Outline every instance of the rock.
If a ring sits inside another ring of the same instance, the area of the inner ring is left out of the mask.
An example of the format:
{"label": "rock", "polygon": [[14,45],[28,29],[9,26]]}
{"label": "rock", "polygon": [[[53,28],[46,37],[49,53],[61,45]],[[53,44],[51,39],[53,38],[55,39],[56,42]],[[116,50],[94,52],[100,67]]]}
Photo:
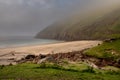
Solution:
{"label": "rock", "polygon": [[55,60],[52,56],[48,56],[48,57],[41,59],[36,63],[39,64],[46,62],[46,61],[51,62],[55,62]]}
{"label": "rock", "polygon": [[16,57],[15,60],[16,61],[24,60],[24,58],[22,57]]}
{"label": "rock", "polygon": [[25,59],[33,59],[37,56],[33,55],[30,54],[26,56]]}
{"label": "rock", "polygon": [[88,65],[89,66],[96,69],[99,69],[98,66],[91,62],[87,60],[86,61],[86,62]]}
{"label": "rock", "polygon": [[47,58],[45,58],[40,60],[36,63],[39,64],[46,62]]}
{"label": "rock", "polygon": [[10,54],[13,56],[15,56],[16,52],[15,51],[11,51]]}
{"label": "rock", "polygon": [[15,58],[10,58],[7,60],[15,60]]}
{"label": "rock", "polygon": [[35,63],[39,63],[37,62],[41,60],[42,59],[43,59],[47,57],[47,55],[43,55],[41,53],[38,57],[37,55],[32,62]]}
{"label": "rock", "polygon": [[[117,38],[110,38],[112,39],[107,39],[103,42],[112,42],[117,40]],[[118,37],[118,39],[119,39],[119,38]]]}
{"label": "rock", "polygon": [[6,65],[1,65],[1,69],[3,69],[5,66]]}
{"label": "rock", "polygon": [[45,58],[46,57],[48,56],[40,54],[39,57],[41,59]]}
{"label": "rock", "polygon": [[117,63],[120,65],[120,59],[118,59]]}

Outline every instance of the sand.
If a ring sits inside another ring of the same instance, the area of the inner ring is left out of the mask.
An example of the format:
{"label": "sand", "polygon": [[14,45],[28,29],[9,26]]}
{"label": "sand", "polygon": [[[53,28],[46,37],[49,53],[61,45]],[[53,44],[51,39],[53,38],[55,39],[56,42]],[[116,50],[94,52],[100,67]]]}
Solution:
{"label": "sand", "polygon": [[[70,42],[57,43],[53,44],[41,45],[28,46],[13,48],[8,48],[0,49],[0,65],[4,64],[5,65],[6,65],[10,63],[16,64],[13,62],[13,61],[21,59],[23,57],[24,57],[29,54],[33,54],[37,55],[42,54],[54,54],[62,52],[65,53],[75,51],[80,51],[85,49],[90,48],[97,46],[97,45],[102,43],[102,41],[74,41]],[[14,52],[14,56],[13,54]]]}

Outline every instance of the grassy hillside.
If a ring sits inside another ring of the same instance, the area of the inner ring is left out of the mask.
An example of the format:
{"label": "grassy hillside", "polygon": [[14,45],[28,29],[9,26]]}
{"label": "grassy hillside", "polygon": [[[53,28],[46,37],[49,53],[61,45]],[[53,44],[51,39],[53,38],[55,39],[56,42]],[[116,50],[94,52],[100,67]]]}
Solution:
{"label": "grassy hillside", "polygon": [[38,33],[36,37],[39,38],[55,39],[62,40],[78,40],[93,39],[97,39],[101,40],[113,37],[119,37],[120,35],[120,9],[117,10],[108,14],[104,15],[102,14],[101,16],[103,17],[98,17],[101,15],[90,15],[83,18],[79,16],[77,17],[73,17],[68,20],[64,20],[60,22],[56,22],[56,23],[51,25],[39,33]]}
{"label": "grassy hillside", "polygon": [[21,64],[13,66],[9,66],[3,67],[0,68],[0,79],[3,80],[113,80],[113,79],[115,80],[119,80],[120,76],[119,68],[114,71],[103,71],[92,69],[91,69],[84,64],[79,63],[75,65],[76,64],[67,64],[67,66],[62,66],[62,67],[57,65],[51,64],[42,64],[40,65],[36,64],[24,63],[26,64]]}
{"label": "grassy hillside", "polygon": [[104,43],[98,46],[93,48],[86,51],[85,52],[86,55],[93,56],[98,58],[109,59],[110,60],[119,62],[120,65],[120,39],[116,39],[116,40],[108,42],[104,42]]}

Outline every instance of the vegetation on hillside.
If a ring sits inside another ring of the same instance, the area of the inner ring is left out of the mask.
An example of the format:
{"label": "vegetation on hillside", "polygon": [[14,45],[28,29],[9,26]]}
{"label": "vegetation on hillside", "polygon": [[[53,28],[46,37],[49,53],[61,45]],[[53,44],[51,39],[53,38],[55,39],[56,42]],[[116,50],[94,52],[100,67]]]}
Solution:
{"label": "vegetation on hillside", "polygon": [[117,10],[101,17],[94,16],[90,17],[85,18],[87,19],[82,19],[82,20],[78,17],[77,19],[73,17],[72,19],[66,21],[64,20],[60,22],[58,22],[49,26],[45,29],[39,33],[38,33],[36,37],[39,38],[55,39],[62,40],[68,40],[66,41],[73,40],[87,40],[85,39],[91,40],[89,39],[101,40],[111,38],[114,36],[116,36],[120,37],[120,9],[118,10]]}
{"label": "vegetation on hillside", "polygon": [[119,61],[120,64],[120,39],[113,39],[115,40],[111,40],[103,42],[104,43],[96,47],[89,49],[84,52],[86,55],[93,56],[98,58],[109,59],[115,61]]}

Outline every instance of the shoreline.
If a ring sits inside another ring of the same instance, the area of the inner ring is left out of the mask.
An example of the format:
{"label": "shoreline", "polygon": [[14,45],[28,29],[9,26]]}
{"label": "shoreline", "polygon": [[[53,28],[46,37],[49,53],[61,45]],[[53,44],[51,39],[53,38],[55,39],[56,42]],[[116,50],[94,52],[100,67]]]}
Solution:
{"label": "shoreline", "polygon": [[0,65],[6,63],[4,64],[9,64],[13,62],[13,60],[19,60],[27,55],[31,54],[36,55],[42,54],[45,55],[50,54],[65,53],[76,51],[79,51],[90,48],[97,46],[97,45],[102,43],[102,41],[72,41],[70,42],[55,43],[53,44],[39,45],[27,46],[14,48],[10,48],[0,49]]}
{"label": "shoreline", "polygon": [[60,41],[51,43],[39,44],[32,44],[22,45],[14,46],[4,47],[0,47],[0,51],[1,49],[5,49],[16,48],[26,47],[35,46],[40,46],[52,44],[64,43],[66,41]]}
{"label": "shoreline", "polygon": [[[28,52],[29,53],[30,52],[36,54],[37,54],[37,52],[44,52],[39,50],[41,49],[45,50],[43,49],[49,49],[49,48],[54,50],[51,51],[56,51],[57,49],[56,48],[62,49],[61,48],[63,49],[61,50],[65,50],[71,48],[73,48],[73,50],[74,52],[74,49],[77,50],[74,48],[81,48],[80,51],[82,49],[83,51],[83,47],[85,50],[88,46],[88,48],[93,48],[91,47],[97,46],[97,45],[102,43],[102,41],[96,41],[88,40],[85,40],[81,41],[74,41],[66,42],[52,43],[48,44],[50,43],[46,44],[44,44],[40,45],[42,44],[38,45],[40,44],[35,45],[25,46],[12,47],[6,48],[0,48],[0,54],[1,56],[1,52],[5,51],[6,53],[6,51],[11,52],[11,51],[20,52]],[[31,49],[34,49],[35,52],[31,51]],[[49,54],[48,53],[46,50],[47,53],[43,53],[45,54]],[[37,49],[39,51],[36,51]],[[69,50],[66,51],[69,52]],[[67,48],[65,49],[63,48]]]}
{"label": "shoreline", "polygon": [[[21,43],[17,44],[12,44],[7,46],[3,45],[5,46],[0,46],[0,49],[4,49],[13,48],[25,47],[32,46],[40,45],[38,46],[42,45],[40,46],[45,45],[52,44],[56,43],[54,44],[58,43],[62,43],[66,41],[61,41],[57,40],[47,39],[51,41],[50,42],[46,42],[40,43],[41,42],[33,43],[35,42],[30,43],[26,43],[22,44],[24,43],[20,44]],[[46,39],[35,39],[38,40],[48,40]]]}

